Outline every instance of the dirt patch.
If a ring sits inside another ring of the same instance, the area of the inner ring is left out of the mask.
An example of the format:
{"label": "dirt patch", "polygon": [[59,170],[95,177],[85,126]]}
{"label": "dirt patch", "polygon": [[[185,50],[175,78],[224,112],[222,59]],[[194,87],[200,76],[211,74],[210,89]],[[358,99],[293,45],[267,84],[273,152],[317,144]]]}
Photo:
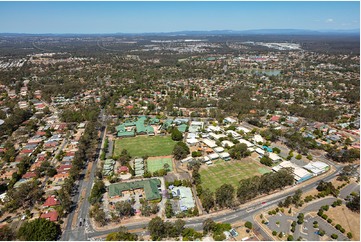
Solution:
{"label": "dirt patch", "polygon": [[328,217],[332,219],[334,224],[340,224],[346,231],[346,233],[350,231],[352,232],[353,236],[352,240],[359,241],[360,239],[360,214],[353,212],[346,207],[347,206],[343,205],[334,208],[332,207],[325,213]]}
{"label": "dirt patch", "polygon": [[236,241],[240,241],[245,238],[251,238],[255,236],[253,232],[244,227],[245,221],[237,221],[236,223],[232,224],[232,227],[237,231],[238,235],[235,239]]}

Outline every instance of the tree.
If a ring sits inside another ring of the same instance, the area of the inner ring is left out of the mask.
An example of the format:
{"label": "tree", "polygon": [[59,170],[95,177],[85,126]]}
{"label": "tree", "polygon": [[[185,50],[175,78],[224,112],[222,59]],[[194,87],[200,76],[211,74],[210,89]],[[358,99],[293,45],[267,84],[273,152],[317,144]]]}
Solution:
{"label": "tree", "polygon": [[292,235],[288,235],[287,240],[288,241],[293,241],[294,239]]}
{"label": "tree", "polygon": [[275,153],[278,154],[282,151],[278,148],[276,147],[275,147],[271,150]]}
{"label": "tree", "polygon": [[180,235],[184,229],[185,227],[184,228],[185,224],[185,221],[181,219],[177,219],[174,224],[175,229],[178,235]]}
{"label": "tree", "polygon": [[174,147],[173,152],[174,158],[178,160],[180,160],[186,158],[189,153],[190,153],[189,148],[184,142],[177,142]]}
{"label": "tree", "polygon": [[10,241],[15,240],[15,236],[14,231],[7,225],[2,226],[4,227],[0,227],[0,240],[3,241]]}
{"label": "tree", "polygon": [[99,203],[96,203],[89,212],[89,216],[92,218],[94,218],[94,220],[102,226],[104,226],[107,222],[106,215],[103,209],[101,208]]}
{"label": "tree", "polygon": [[245,222],[245,227],[249,229],[252,229],[253,228],[253,224],[249,221]]}
{"label": "tree", "polygon": [[346,204],[347,207],[352,211],[359,213],[360,211],[360,194],[356,194],[358,195],[351,196],[351,197],[347,203]]}
{"label": "tree", "polygon": [[213,231],[216,224],[211,218],[209,218],[203,221],[203,233],[206,234],[210,232],[211,231]]}
{"label": "tree", "polygon": [[331,237],[332,239],[336,240],[338,237],[338,235],[336,234],[332,234]]}
{"label": "tree", "polygon": [[169,167],[170,167],[168,163],[165,163],[163,166],[163,167],[165,171],[169,171]]}
{"label": "tree", "polygon": [[232,158],[240,160],[241,159],[250,155],[250,153],[247,148],[247,145],[243,143],[237,143],[239,144],[235,144],[235,145],[229,152],[229,153]]}
{"label": "tree", "polygon": [[136,241],[138,240],[138,236],[137,234],[133,234],[129,232],[128,231],[126,227],[120,227],[118,232],[114,232],[107,235],[106,240],[107,241]]}
{"label": "tree", "polygon": [[215,202],[214,198],[214,194],[215,193],[211,192],[207,187],[202,193],[200,197],[201,202],[203,207],[207,213],[214,207]]}
{"label": "tree", "polygon": [[353,236],[351,232],[348,232],[347,235],[348,238],[351,239],[352,239]]}
{"label": "tree", "polygon": [[115,209],[118,213],[120,217],[133,216],[134,214],[134,210],[130,202],[128,201],[122,201],[115,203]]}
{"label": "tree", "polygon": [[181,132],[175,127],[173,128],[172,128],[171,132],[171,136],[172,140],[177,141],[181,141],[183,138],[183,136]]}
{"label": "tree", "polygon": [[148,223],[148,229],[150,233],[152,241],[153,240],[159,240],[165,237],[165,229],[163,220],[159,217],[158,216],[154,218]]}
{"label": "tree", "polygon": [[88,199],[88,200],[90,204],[94,204],[100,201],[103,195],[106,191],[104,182],[101,180],[96,180],[94,183],[91,193]]}
{"label": "tree", "polygon": [[170,201],[171,200],[167,200],[165,209],[166,217],[169,218],[170,218],[174,215],[172,205]]}
{"label": "tree", "polygon": [[20,228],[18,232],[18,236],[21,240],[34,241],[52,241],[57,240],[57,239],[61,233],[60,226],[55,223],[42,218],[41,218],[30,221],[26,221]]}
{"label": "tree", "polygon": [[272,166],[272,163],[273,165],[272,159],[265,155],[260,159],[260,161],[261,163],[267,166]]}
{"label": "tree", "polygon": [[221,207],[231,207],[233,206],[234,192],[235,191],[232,185],[228,184],[224,184],[216,190],[216,203]]}

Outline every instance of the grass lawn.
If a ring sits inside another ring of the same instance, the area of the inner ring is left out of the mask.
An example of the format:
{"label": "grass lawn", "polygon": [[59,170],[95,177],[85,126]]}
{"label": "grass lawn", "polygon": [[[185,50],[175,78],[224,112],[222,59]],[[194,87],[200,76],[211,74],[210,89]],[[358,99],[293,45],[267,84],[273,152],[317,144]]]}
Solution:
{"label": "grass lawn", "polygon": [[172,158],[155,157],[151,157],[147,159],[147,167],[148,171],[153,172],[164,168],[164,164],[166,164],[166,162],[169,166],[168,170],[171,171],[173,170]]}
{"label": "grass lawn", "polygon": [[172,140],[170,136],[138,136],[138,137],[119,139],[115,140],[114,156],[119,156],[121,152],[124,148],[129,152],[132,157],[141,157],[146,155],[151,156],[162,156],[171,155],[176,142]]}
{"label": "grass lawn", "polygon": [[271,172],[271,169],[257,162],[247,158],[241,161],[231,161],[227,162],[219,160],[214,164],[208,167],[203,166],[200,171],[202,184],[203,189],[208,188],[212,191],[215,191],[217,188],[226,183],[233,185],[235,189],[237,189],[239,180],[251,177],[257,175],[261,175],[268,172]]}

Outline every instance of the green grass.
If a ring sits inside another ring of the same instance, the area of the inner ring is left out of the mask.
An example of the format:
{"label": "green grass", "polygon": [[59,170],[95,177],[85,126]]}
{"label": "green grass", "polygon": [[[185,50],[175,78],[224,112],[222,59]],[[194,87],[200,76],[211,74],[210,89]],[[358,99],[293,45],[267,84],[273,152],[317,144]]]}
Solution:
{"label": "green grass", "polygon": [[257,175],[261,175],[268,172],[271,172],[271,169],[257,162],[250,159],[245,159],[241,161],[233,161],[229,162],[219,161],[211,166],[207,167],[201,168],[200,172],[201,176],[202,186],[204,189],[207,188],[214,192],[220,186],[227,183],[233,185],[235,189],[237,189],[239,180],[251,177]]}
{"label": "green grass", "polygon": [[119,156],[121,152],[124,148],[129,152],[132,157],[141,157],[147,155],[150,157],[153,156],[162,156],[171,155],[176,142],[172,140],[170,136],[140,136],[132,138],[127,138],[115,140],[114,156]]}
{"label": "green grass", "polygon": [[148,158],[147,161],[147,167],[148,171],[153,172],[164,168],[164,164],[167,163],[169,166],[168,170],[171,171],[173,170],[172,158],[160,158],[154,157],[152,158]]}

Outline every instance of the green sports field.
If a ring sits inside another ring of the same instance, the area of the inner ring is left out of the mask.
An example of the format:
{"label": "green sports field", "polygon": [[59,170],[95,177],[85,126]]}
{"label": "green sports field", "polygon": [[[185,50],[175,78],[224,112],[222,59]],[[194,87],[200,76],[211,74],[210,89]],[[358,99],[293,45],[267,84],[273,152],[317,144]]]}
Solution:
{"label": "green sports field", "polygon": [[153,172],[164,168],[164,164],[166,164],[166,162],[169,166],[168,170],[171,171],[173,170],[172,158],[170,157],[149,157],[147,160],[147,167],[148,171]]}
{"label": "green sports field", "polygon": [[257,175],[261,175],[268,172],[271,172],[271,169],[257,162],[250,159],[244,159],[241,161],[233,161],[227,162],[223,161],[219,161],[214,164],[210,166],[203,166],[200,171],[202,184],[203,189],[208,188],[212,191],[215,191],[217,188],[226,183],[234,185],[235,190],[238,186],[239,180],[251,177]]}
{"label": "green sports field", "polygon": [[170,136],[138,136],[136,137],[119,139],[115,140],[114,156],[119,156],[121,152],[124,148],[129,152],[132,157],[141,157],[146,155],[149,156],[162,156],[171,155],[176,142],[172,140]]}

